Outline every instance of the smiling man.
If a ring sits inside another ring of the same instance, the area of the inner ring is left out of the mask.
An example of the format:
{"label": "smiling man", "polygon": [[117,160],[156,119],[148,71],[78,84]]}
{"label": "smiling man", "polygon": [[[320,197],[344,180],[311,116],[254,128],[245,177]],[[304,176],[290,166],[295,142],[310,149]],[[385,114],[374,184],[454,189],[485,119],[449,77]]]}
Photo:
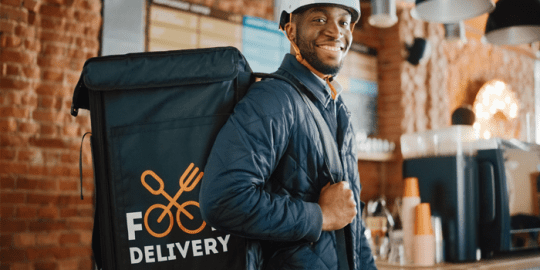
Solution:
{"label": "smiling man", "polygon": [[246,269],[376,269],[361,219],[360,183],[357,162],[355,138],[348,112],[340,95],[341,88],[333,78],[339,73],[352,41],[352,31],[360,16],[359,0],[304,0],[284,1],[279,25],[291,43],[291,53],[286,55],[276,74],[286,77],[301,86],[320,112],[329,127],[338,149],[342,165],[343,181],[335,181],[324,164],[324,151],[316,123],[304,101],[291,85],[282,80],[270,79],[254,83],[221,130],[210,153],[201,187],[200,200],[201,213],[206,221],[215,228],[245,237],[246,245]]}
{"label": "smiling man", "polygon": [[[292,44],[296,44],[299,52],[315,70],[323,74],[336,75],[342,66],[343,62],[343,58],[346,54],[352,40],[352,31],[350,31],[351,21],[351,14],[347,11],[337,6],[329,7],[314,7],[298,13],[298,15],[293,15],[293,23],[289,23],[285,25],[287,35]],[[327,20],[338,20],[335,23]],[[292,52],[297,54],[296,50]],[[325,31],[327,33],[320,33]]]}

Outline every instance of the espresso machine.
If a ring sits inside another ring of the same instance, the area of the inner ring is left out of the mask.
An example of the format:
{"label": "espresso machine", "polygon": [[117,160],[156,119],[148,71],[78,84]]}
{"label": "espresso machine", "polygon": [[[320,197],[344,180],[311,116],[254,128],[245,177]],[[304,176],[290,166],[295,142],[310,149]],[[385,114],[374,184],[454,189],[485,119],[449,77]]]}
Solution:
{"label": "espresso machine", "polygon": [[445,260],[451,262],[464,262],[522,250],[540,250],[539,240],[540,224],[539,202],[540,146],[515,140],[492,139],[480,141],[470,126],[453,126],[445,129],[405,135],[401,136],[401,146],[404,159],[403,166],[403,177],[418,177],[421,201],[430,203],[432,215],[441,217],[444,243]]}

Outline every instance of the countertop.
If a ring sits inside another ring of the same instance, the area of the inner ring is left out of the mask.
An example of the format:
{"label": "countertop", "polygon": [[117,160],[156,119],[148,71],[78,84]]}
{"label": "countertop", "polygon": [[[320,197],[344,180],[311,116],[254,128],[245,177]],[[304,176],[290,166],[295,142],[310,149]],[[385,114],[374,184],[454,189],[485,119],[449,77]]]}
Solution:
{"label": "countertop", "polygon": [[540,251],[536,251],[534,252],[527,252],[516,254],[499,255],[493,258],[480,260],[476,262],[456,263],[443,263],[428,267],[411,265],[404,265],[394,264],[383,261],[377,261],[376,263],[379,270],[401,270],[420,269],[431,270],[429,269],[438,270],[443,270],[474,269],[495,269],[506,270],[529,269],[540,269]]}

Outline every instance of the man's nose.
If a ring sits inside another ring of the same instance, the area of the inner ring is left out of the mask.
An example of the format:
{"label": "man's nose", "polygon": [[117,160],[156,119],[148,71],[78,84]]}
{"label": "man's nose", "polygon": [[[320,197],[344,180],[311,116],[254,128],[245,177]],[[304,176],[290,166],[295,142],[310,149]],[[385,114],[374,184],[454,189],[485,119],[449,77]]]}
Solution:
{"label": "man's nose", "polygon": [[343,29],[339,26],[339,22],[335,21],[332,21],[326,24],[325,34],[336,39],[341,38],[343,35]]}

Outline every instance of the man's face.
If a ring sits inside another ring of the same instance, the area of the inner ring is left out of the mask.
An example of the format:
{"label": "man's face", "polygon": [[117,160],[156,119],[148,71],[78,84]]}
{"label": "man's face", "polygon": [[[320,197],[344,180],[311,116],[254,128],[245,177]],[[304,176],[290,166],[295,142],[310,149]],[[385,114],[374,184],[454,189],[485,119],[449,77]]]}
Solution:
{"label": "man's face", "polygon": [[312,7],[303,13],[297,18],[296,37],[295,43],[297,44],[302,55],[310,65],[323,74],[336,75],[342,67],[344,58],[347,53],[352,41],[352,33],[350,28],[351,20],[351,16],[349,12],[339,7],[331,6]]}

